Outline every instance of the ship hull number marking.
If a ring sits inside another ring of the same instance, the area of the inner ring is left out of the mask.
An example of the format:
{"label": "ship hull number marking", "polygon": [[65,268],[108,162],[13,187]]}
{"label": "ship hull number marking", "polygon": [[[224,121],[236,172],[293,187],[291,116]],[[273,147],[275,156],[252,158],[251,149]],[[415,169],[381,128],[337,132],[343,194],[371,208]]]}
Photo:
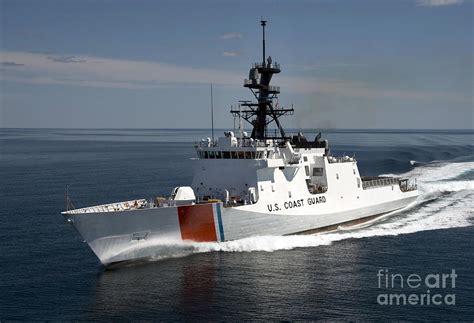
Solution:
{"label": "ship hull number marking", "polygon": [[324,203],[327,201],[326,200],[325,196],[320,196],[318,197],[311,197],[306,199],[300,199],[288,201],[285,201],[283,204],[279,203],[267,204],[267,208],[269,212],[273,212],[278,211],[285,209],[291,209],[295,208],[304,207],[306,202],[308,206],[316,205],[320,203]]}

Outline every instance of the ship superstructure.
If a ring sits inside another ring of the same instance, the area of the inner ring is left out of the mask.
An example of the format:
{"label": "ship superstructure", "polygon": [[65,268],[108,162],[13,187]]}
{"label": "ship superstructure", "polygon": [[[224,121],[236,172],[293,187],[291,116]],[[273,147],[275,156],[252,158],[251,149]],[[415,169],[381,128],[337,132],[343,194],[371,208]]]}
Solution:
{"label": "ship superstructure", "polygon": [[[390,177],[363,177],[359,173],[356,159],[348,156],[334,157],[330,151],[328,141],[321,139],[321,133],[310,141],[301,133],[291,136],[286,135],[279,117],[293,114],[293,108],[280,107],[275,103],[280,90],[278,86],[270,85],[273,75],[280,73],[280,66],[265,54],[265,31],[266,21],[261,20],[263,35],[262,62],[253,64],[244,85],[252,91],[256,101],[240,101],[238,108],[230,109],[233,115],[250,123],[253,128],[250,136],[239,127],[239,131],[228,131],[216,140],[205,138],[195,145],[197,156],[194,177],[190,186],[174,188],[169,198],[158,198],[153,201],[142,199],[71,210],[62,213],[76,228],[103,264],[157,256],[155,249],[143,241],[215,241],[220,242],[261,235],[283,235],[318,232],[324,230],[336,229],[339,225],[357,223],[406,207],[418,197],[416,186],[409,179]],[[276,131],[271,135],[268,125],[275,124]]]}

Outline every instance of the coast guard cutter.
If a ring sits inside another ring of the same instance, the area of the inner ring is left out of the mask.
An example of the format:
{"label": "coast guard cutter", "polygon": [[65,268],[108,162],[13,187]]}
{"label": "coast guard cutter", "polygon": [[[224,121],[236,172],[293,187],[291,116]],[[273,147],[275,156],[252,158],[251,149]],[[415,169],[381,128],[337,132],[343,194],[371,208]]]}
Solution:
{"label": "coast guard cutter", "polygon": [[[190,186],[176,187],[168,198],[156,198],[153,202],[142,199],[68,210],[61,213],[78,231],[102,263],[107,266],[112,263],[157,256],[152,242],[171,241],[221,242],[253,236],[302,234],[336,229],[340,224],[349,225],[362,222],[405,207],[419,196],[415,185],[405,178],[387,177],[364,177],[360,175],[356,159],[346,156],[335,157],[331,154],[327,140],[322,140],[320,134],[310,141],[301,134],[287,136],[279,120],[281,116],[293,114],[293,109],[280,107],[275,103],[280,90],[278,86],[270,85],[273,75],[280,73],[280,66],[265,54],[265,21],[261,21],[263,32],[263,60],[252,65],[248,79],[244,80],[244,86],[250,89],[256,101],[241,101],[238,108],[230,109],[233,115],[249,122],[254,127],[250,135],[240,130],[236,133],[229,131],[216,140],[207,137],[195,145],[197,156],[194,177]],[[267,126],[273,122],[278,133],[271,134]]]}

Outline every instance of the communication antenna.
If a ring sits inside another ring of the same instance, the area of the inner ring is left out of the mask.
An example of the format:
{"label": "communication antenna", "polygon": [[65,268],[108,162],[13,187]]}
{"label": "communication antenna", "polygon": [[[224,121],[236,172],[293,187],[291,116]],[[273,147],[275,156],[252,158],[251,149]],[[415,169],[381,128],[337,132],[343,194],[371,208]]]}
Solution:
{"label": "communication antenna", "polygon": [[262,63],[264,66],[265,62],[265,58],[266,60],[265,53],[265,30],[266,22],[268,21],[263,20],[263,17],[261,17],[261,21],[260,21],[262,28],[262,47],[263,51],[262,52]]}
{"label": "communication antenna", "polygon": [[243,133],[243,129],[242,129],[243,127],[241,115],[241,106],[239,103],[239,130],[240,144],[239,146],[243,145],[242,144]]}
{"label": "communication antenna", "polygon": [[66,211],[72,210],[75,209],[75,208],[71,200],[70,201],[69,192],[69,185],[66,185],[66,192],[65,196],[66,202]]}
{"label": "communication antenna", "polygon": [[66,207],[66,211],[69,211],[69,187],[70,186],[66,185],[66,192],[65,197]]}
{"label": "communication antenna", "polygon": [[210,86],[211,104],[211,131],[212,143],[214,143],[214,127],[213,108],[213,87],[211,82]]}
{"label": "communication antenna", "polygon": [[[233,118],[233,131],[235,134],[236,130],[236,116],[234,113]],[[231,104],[231,111],[233,110],[233,106]]]}

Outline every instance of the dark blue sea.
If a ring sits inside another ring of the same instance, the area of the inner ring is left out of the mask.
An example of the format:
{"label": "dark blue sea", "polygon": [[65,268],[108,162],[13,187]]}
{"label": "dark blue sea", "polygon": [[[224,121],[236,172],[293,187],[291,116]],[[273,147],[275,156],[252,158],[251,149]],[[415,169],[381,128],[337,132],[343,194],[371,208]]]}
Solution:
{"label": "dark blue sea", "polygon": [[452,320],[473,321],[474,314],[474,131],[324,131],[323,137],[328,138],[334,154],[356,156],[362,175],[399,174],[416,177],[422,196],[413,207],[366,225],[313,236],[258,237],[219,244],[196,245],[185,252],[178,250],[158,260],[104,269],[75,230],[63,220],[60,212],[64,210],[66,185],[76,208],[117,201],[168,195],[173,187],[189,184],[193,173],[194,141],[211,135],[208,130],[172,130],[0,129],[0,320],[233,320]]}

